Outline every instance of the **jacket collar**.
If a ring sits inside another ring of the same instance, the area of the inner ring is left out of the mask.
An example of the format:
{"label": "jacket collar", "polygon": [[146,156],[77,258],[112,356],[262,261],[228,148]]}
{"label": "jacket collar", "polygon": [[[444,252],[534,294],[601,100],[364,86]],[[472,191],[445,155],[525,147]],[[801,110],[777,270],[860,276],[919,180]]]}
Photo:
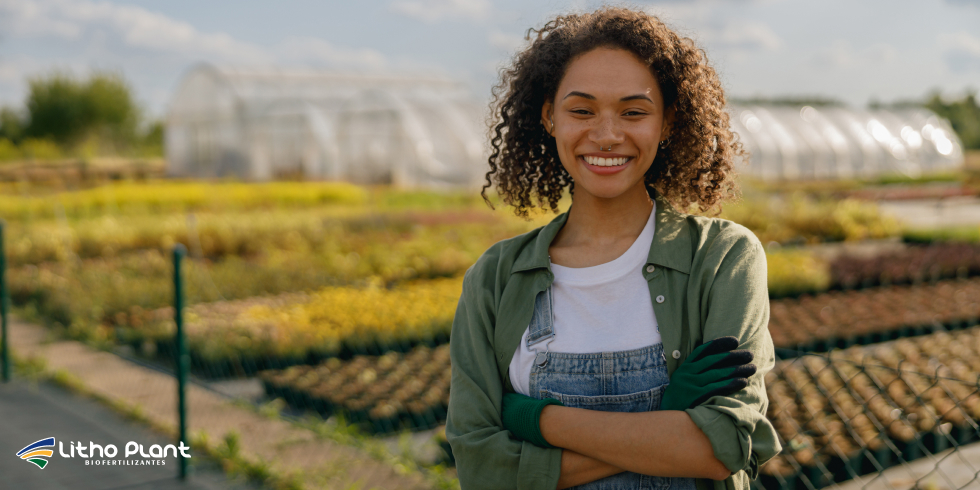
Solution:
{"label": "jacket collar", "polygon": [[[654,235],[648,256],[648,263],[670,268],[688,274],[690,273],[692,257],[691,237],[685,215],[678,212],[657,192],[656,197],[655,226]],[[543,227],[539,233],[519,251],[518,256],[511,269],[511,273],[540,268],[550,269],[550,263],[548,249],[557,234],[567,221],[570,208]]]}

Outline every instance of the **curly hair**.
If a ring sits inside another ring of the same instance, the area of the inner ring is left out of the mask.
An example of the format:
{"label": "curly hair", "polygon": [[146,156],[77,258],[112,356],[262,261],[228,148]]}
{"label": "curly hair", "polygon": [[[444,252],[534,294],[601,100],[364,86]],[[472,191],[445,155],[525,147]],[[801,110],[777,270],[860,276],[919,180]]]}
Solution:
{"label": "curly hair", "polygon": [[574,182],[560,162],[556,143],[540,122],[542,104],[553,98],[570,62],[578,56],[598,47],[621,48],[632,53],[649,66],[661,89],[665,107],[673,106],[675,115],[668,146],[660,149],[643,180],[649,192],[658,192],[678,209],[686,210],[696,203],[701,213],[720,206],[721,200],[738,194],[734,178],[734,160],[747,155],[730,127],[724,94],[717,73],[707,64],[706,55],[690,38],[680,37],[657,18],[644,12],[616,7],[605,7],[591,13],[562,15],[548,22],[540,29],[529,28],[525,37],[530,46],[515,55],[512,65],[501,70],[499,83],[493,88],[490,106],[489,136],[492,150],[488,160],[490,167],[480,194],[492,209],[485,190],[496,181],[498,193],[506,204],[514,206],[516,215],[526,218],[532,205],[531,195],[534,191],[542,208],[546,197],[554,213],[566,186],[574,193]]}

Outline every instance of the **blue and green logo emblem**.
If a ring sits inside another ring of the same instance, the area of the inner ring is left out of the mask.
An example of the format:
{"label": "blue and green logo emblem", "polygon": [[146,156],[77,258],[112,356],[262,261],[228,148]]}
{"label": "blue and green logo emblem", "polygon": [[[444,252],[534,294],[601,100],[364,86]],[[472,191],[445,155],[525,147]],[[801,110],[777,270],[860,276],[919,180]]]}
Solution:
{"label": "blue and green logo emblem", "polygon": [[55,444],[55,437],[50,437],[35,442],[20,450],[16,455],[22,459],[30,462],[42,469],[47,465],[48,461],[43,457],[53,457],[53,448]]}

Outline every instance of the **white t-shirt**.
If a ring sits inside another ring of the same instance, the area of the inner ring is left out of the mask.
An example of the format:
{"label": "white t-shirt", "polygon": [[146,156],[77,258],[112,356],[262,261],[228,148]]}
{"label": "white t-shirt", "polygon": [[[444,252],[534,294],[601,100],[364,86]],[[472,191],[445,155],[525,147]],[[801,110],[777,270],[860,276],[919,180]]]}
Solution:
{"label": "white t-shirt", "polygon": [[584,268],[572,268],[551,263],[550,267],[555,277],[552,287],[555,338],[538,342],[529,348],[526,344],[528,333],[526,329],[509,367],[509,378],[516,392],[529,396],[529,379],[536,353],[545,351],[573,353],[611,352],[637,349],[662,342],[651,300],[648,283],[643,275],[654,233],[656,202],[648,219],[640,235],[625,253],[611,262]]}

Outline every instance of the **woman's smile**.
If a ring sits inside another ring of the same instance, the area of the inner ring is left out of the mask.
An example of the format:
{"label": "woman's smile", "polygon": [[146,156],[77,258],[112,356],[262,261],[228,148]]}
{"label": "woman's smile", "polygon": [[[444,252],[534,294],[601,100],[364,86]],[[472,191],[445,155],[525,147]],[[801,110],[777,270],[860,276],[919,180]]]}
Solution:
{"label": "woman's smile", "polygon": [[593,154],[580,155],[578,161],[584,165],[589,170],[594,173],[601,175],[607,175],[617,173],[628,167],[635,159],[630,156],[611,154],[600,156]]}

